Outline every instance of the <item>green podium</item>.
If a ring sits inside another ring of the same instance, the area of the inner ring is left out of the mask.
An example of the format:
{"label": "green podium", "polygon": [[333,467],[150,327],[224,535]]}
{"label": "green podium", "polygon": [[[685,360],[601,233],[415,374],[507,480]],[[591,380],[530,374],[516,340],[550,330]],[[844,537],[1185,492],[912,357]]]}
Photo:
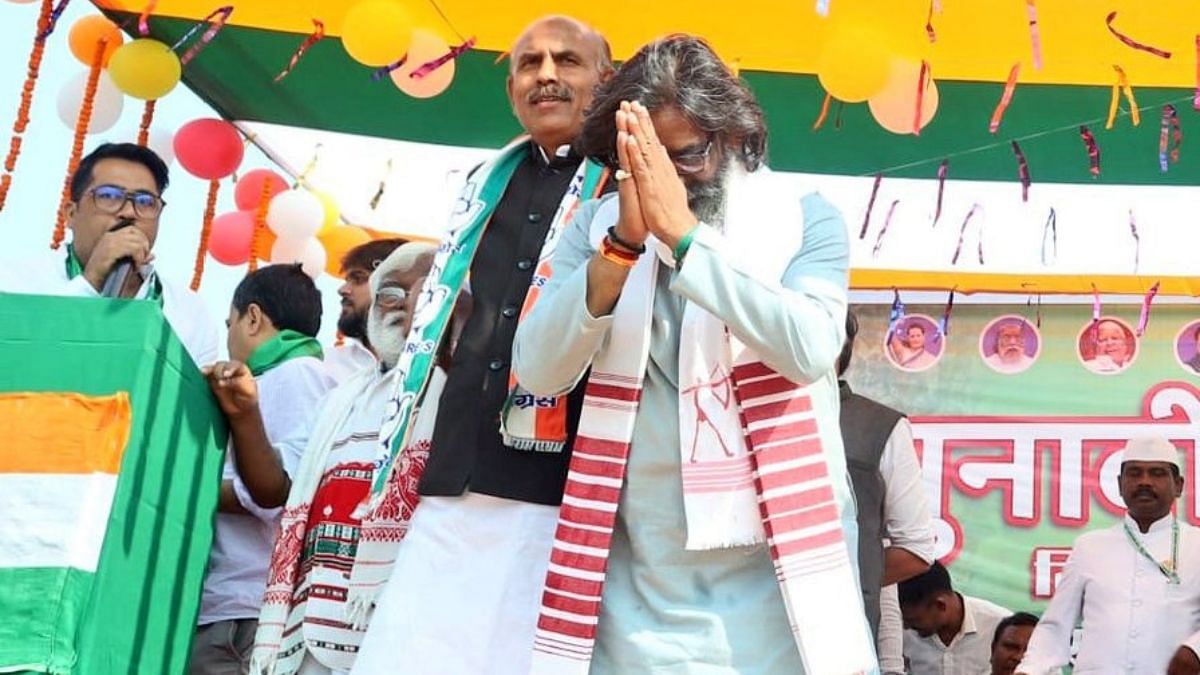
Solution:
{"label": "green podium", "polygon": [[211,542],[227,433],[224,421],[200,373],[153,302],[0,294],[0,671],[86,675],[182,675],[186,669]]}

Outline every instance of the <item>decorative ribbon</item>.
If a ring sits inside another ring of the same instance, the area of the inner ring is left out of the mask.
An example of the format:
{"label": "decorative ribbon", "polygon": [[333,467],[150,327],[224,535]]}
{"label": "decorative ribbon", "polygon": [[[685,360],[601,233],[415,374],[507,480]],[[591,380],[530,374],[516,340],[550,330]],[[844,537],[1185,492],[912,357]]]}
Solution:
{"label": "decorative ribbon", "polygon": [[275,82],[279,82],[290,74],[307,50],[325,37],[325,27],[322,21],[315,18],[311,20],[314,26],[314,32],[305,39],[293,54],[290,59],[289,64],[274,79]]}
{"label": "decorative ribbon", "polygon": [[1133,210],[1129,209],[1129,222],[1131,233],[1135,243],[1135,256],[1134,273],[1136,274],[1139,268],[1140,260],[1140,238]]}
{"label": "decorative ribbon", "polygon": [[251,238],[250,255],[248,261],[248,271],[252,272],[257,270],[258,258],[270,259],[270,254],[269,250],[265,255],[261,255],[262,237],[268,226],[266,220],[272,195],[271,194],[272,187],[271,180],[264,180],[261,192],[256,206]]}
{"label": "decorative ribbon", "polygon": [[1094,177],[1100,176],[1100,152],[1095,137],[1086,125],[1081,125],[1080,130],[1080,134],[1086,148],[1089,159],[1089,172]]}
{"label": "decorative ribbon", "polygon": [[216,9],[189,30],[171,47],[173,52],[191,39],[199,29],[207,25],[207,29],[195,44],[190,47],[180,58],[181,65],[186,65],[215,38],[225,25],[234,9],[233,5],[228,5]]}
{"label": "decorative ribbon", "polygon": [[1027,161],[1017,141],[1011,141],[1012,148],[1016,157],[1018,166],[1018,174],[1022,187],[1022,202],[1028,202],[1028,194],[1031,183],[1030,173]]}
{"label": "decorative ribbon", "polygon": [[510,53],[506,51],[499,54],[494,61],[493,65],[497,65],[509,57]]}
{"label": "decorative ribbon", "polygon": [[978,203],[975,203],[965,217],[960,228],[960,233],[955,251],[951,263],[952,265],[957,264],[961,251],[964,240],[965,232],[969,222],[979,209],[980,207]]}
{"label": "decorative ribbon", "polygon": [[1093,301],[1092,323],[1093,329],[1100,319],[1102,315],[1102,309],[1101,298],[1098,289],[1094,283],[1092,283]]}
{"label": "decorative ribbon", "polygon": [[[1056,210],[1052,207],[1051,208],[1044,226],[1042,244],[1041,259],[1043,266],[1057,261],[1057,238],[1056,215]],[[1052,253],[1048,262],[1047,250],[1048,238]]]}
{"label": "decorative ribbon", "polygon": [[1182,140],[1182,134],[1176,108],[1171,103],[1163,106],[1162,114],[1159,144],[1159,160],[1161,172],[1168,172],[1169,163],[1176,163],[1179,159],[1179,151]]}
{"label": "decorative ribbon", "polygon": [[885,235],[891,223],[894,213],[899,202],[899,198],[892,202],[886,217],[884,225],[878,233],[876,242],[873,248],[872,256],[876,257],[881,249]]}
{"label": "decorative ribbon", "polygon": [[141,37],[145,37],[149,35],[150,31],[148,21],[156,7],[158,0],[148,0],[138,19],[138,32]]}
{"label": "decorative ribbon", "polygon": [[1170,52],[1153,47],[1137,41],[1120,32],[1114,28],[1113,23],[1118,13],[1117,11],[1111,11],[1106,18],[1106,24],[1110,32],[1125,45],[1138,50],[1144,51],[1158,57],[1169,60],[1172,56]]}
{"label": "decorative ribbon", "polygon": [[408,56],[406,54],[393,63],[380,67],[373,71],[371,77],[372,81],[379,81],[388,76],[392,72],[403,66],[407,61]]}
{"label": "decorative ribbon", "polygon": [[925,93],[931,82],[931,67],[928,61],[922,59],[921,66],[918,80],[913,123],[913,135],[920,136],[923,105]]}
{"label": "decorative ribbon", "polygon": [[888,333],[892,332],[905,315],[905,307],[900,297],[898,289],[893,288],[894,298],[890,309]]}
{"label": "decorative ribbon", "polygon": [[989,125],[989,130],[993,135],[997,132],[1004,114],[1011,101],[1016,86],[1020,68],[1020,62],[1013,65],[1008,76],[1001,98],[993,112]]}
{"label": "decorative ribbon", "polygon": [[1156,281],[1144,296],[1136,331],[1136,336],[1142,337],[1148,324],[1151,307],[1153,300],[1159,291],[1160,283]]}
{"label": "decorative ribbon", "polygon": [[408,77],[415,79],[420,79],[428,75],[445,64],[473,48],[476,43],[476,37],[471,37],[459,45],[450,49],[450,51],[434,60],[423,64],[414,70]]}
{"label": "decorative ribbon", "polygon": [[817,117],[812,126],[813,131],[819,130],[823,125],[826,120],[828,115],[832,97],[829,93],[826,93],[823,100],[818,117]]}
{"label": "decorative ribbon", "polygon": [[943,336],[949,336],[950,320],[954,302],[955,290],[956,287],[950,290],[945,308],[939,326],[939,339]]}
{"label": "decorative ribbon", "polygon": [[1200,34],[1196,34],[1195,39],[1196,63],[1196,75],[1195,79],[1196,83],[1194,92],[1193,103],[1194,110],[1200,111]]}
{"label": "decorative ribbon", "polygon": [[948,172],[949,158],[942,160],[937,172],[938,186],[935,214],[933,221],[933,227],[936,227],[942,212],[944,189]]}
{"label": "decorative ribbon", "polygon": [[377,190],[369,202],[369,206],[372,211],[376,210],[385,192],[386,186],[386,182],[392,171],[392,160],[390,157],[386,163],[386,168],[384,176],[380,180]]}
{"label": "decorative ribbon", "polygon": [[860,240],[864,239],[868,230],[872,209],[877,197],[883,175],[880,171],[875,176],[871,193],[861,229],[859,235]]}
{"label": "decorative ribbon", "polygon": [[1119,107],[1119,100],[1121,92],[1123,91],[1129,105],[1132,124],[1137,127],[1140,123],[1140,112],[1137,105],[1132,88],[1124,71],[1120,66],[1114,64],[1113,67],[1117,74],[1117,82],[1112,85],[1110,106],[1105,128],[1109,130],[1113,127]]}
{"label": "decorative ribbon", "polygon": [[39,39],[44,40],[50,36],[56,27],[58,22],[70,1],[71,0],[59,0],[58,4],[52,10],[46,23],[39,36]]}
{"label": "decorative ribbon", "polygon": [[1034,0],[1026,0],[1026,5],[1030,35],[1032,52],[1032,62],[1035,70],[1041,70],[1042,66],[1042,55],[1036,5]]}
{"label": "decorative ribbon", "polygon": [[926,33],[931,44],[936,42],[936,33],[932,23],[932,19],[935,9],[935,7],[940,14],[941,9],[938,0],[931,0],[927,16],[927,20],[925,26]]}

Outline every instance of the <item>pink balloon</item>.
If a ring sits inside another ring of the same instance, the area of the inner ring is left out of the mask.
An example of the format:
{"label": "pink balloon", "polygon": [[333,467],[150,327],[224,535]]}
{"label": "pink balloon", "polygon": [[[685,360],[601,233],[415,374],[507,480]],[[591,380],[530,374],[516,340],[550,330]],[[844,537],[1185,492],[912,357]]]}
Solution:
{"label": "pink balloon", "polygon": [[288,184],[284,178],[274,171],[269,169],[254,169],[240,177],[235,188],[235,203],[240,210],[253,210],[257,209],[262,193],[264,184],[269,183],[270,187],[268,195],[268,200],[283,191],[288,189]]}
{"label": "pink balloon", "polygon": [[173,143],[177,161],[190,173],[200,178],[208,180],[220,179],[233,173],[241,163],[244,155],[244,148],[241,136],[235,127],[224,120],[207,118],[194,120],[186,124],[177,131]]}
{"label": "pink balloon", "polygon": [[213,221],[208,244],[209,254],[217,261],[225,265],[234,266],[245,264],[249,258],[253,234],[255,215],[253,211],[234,211],[217,216]]}

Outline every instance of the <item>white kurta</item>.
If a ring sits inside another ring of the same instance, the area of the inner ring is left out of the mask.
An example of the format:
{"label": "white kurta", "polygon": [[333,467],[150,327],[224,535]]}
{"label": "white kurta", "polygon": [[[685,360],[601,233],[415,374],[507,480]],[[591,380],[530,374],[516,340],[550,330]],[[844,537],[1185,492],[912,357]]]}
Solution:
{"label": "white kurta", "polygon": [[[163,290],[163,314],[196,365],[202,367],[218,360],[218,336],[217,327],[201,298],[188,288],[176,285],[159,274]],[[87,297],[99,297],[99,293],[81,276],[71,279],[67,277],[64,253],[39,255],[28,259],[0,262],[0,292],[60,296]],[[146,298],[151,289],[151,278],[155,274],[151,265],[143,269],[146,279],[135,298]]]}
{"label": "white kurta", "polygon": [[330,346],[325,348],[324,355],[325,365],[330,376],[339,384],[347,381],[354,375],[368,368],[375,368],[379,367],[378,361],[373,353],[358,340],[351,338],[346,338],[341,346]]}
{"label": "white kurta", "polygon": [[[1055,593],[1030,640],[1026,654],[1017,671],[1029,675],[1043,675],[1069,663],[1071,633],[1082,618],[1083,632],[1073,673],[1079,675],[1123,672],[1139,675],[1161,675],[1178,647],[1184,644],[1200,655],[1200,531],[1180,522],[1178,565],[1181,583],[1172,585],[1155,564],[1137,552],[1120,524],[1081,535],[1058,582]],[[1171,515],[1158,521],[1143,535],[1134,522],[1126,516],[1124,520],[1156,561],[1169,561],[1171,554]]]}

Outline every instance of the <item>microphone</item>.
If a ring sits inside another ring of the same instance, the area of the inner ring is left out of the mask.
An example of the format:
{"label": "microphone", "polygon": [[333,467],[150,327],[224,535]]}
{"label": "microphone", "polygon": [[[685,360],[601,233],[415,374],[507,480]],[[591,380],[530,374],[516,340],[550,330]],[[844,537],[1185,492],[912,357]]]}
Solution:
{"label": "microphone", "polygon": [[[110,271],[101,290],[100,296],[110,298],[118,298],[133,267],[133,260],[129,255],[119,259]],[[134,225],[135,220],[123,216],[109,232],[115,232]]]}

